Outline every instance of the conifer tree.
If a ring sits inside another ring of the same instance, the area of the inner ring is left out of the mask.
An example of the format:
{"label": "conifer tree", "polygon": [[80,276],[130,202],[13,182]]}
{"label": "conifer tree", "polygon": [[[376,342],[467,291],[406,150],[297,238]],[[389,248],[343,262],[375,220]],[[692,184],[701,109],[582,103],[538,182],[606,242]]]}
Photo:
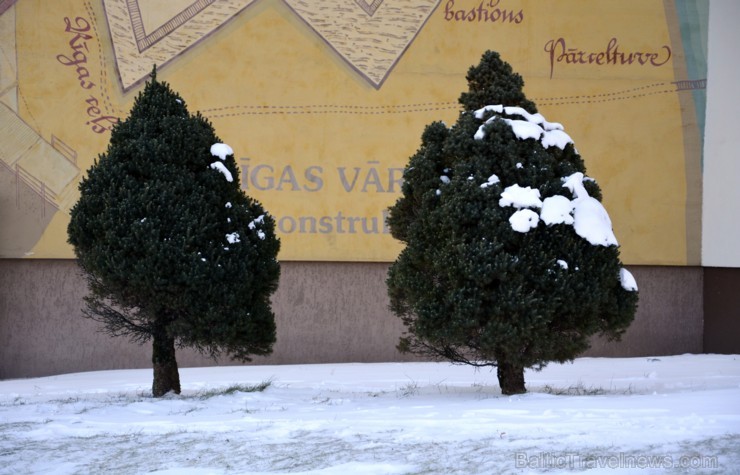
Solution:
{"label": "conifer tree", "polygon": [[638,295],[633,277],[620,263],[618,246],[608,215],[601,204],[601,193],[596,181],[585,177],[585,164],[560,124],[547,122],[523,92],[523,80],[497,53],[489,51],[467,74],[469,89],[459,97],[464,110],[451,128],[440,122],[429,124],[421,136],[421,146],[406,167],[402,195],[390,211],[388,222],[393,236],[407,245],[389,271],[387,282],[392,311],[402,319],[408,330],[399,343],[399,350],[446,359],[456,363],[495,367],[503,394],[525,393],[524,368],[538,369],[552,361],[569,361],[589,347],[589,337],[596,334],[617,340],[634,318]]}
{"label": "conifer tree", "polygon": [[100,155],[79,185],[80,198],[72,210],[67,235],[90,286],[84,315],[102,323],[111,336],[127,336],[139,344],[152,339],[153,395],[158,398],[170,391],[180,393],[180,384],[175,347],[192,347],[212,357],[225,353],[239,360],[249,360],[251,355],[270,354],[275,338],[275,324],[269,298],[277,288],[280,269],[276,258],[280,244],[274,232],[274,221],[259,203],[240,190],[238,170],[232,150],[217,137],[210,122],[198,113],[191,116],[182,98],[165,83],[157,80],[155,69],[143,91],[138,95],[128,118],[113,127],[107,151]]}

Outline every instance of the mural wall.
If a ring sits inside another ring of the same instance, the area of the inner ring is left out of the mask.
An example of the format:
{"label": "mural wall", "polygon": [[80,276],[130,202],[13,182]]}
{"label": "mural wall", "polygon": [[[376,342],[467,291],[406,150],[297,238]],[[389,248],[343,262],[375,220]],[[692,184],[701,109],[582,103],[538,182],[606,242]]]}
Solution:
{"label": "mural wall", "polygon": [[674,0],[262,0],[0,0],[0,257],[69,258],[74,256],[65,239],[69,210],[78,198],[77,183],[107,145],[112,125],[127,114],[152,67],[184,97],[191,111],[199,111],[212,121],[219,137],[234,148],[245,192],[260,200],[276,218],[284,260],[393,261],[401,248],[384,225],[386,209],[399,197],[404,165],[418,147],[424,125],[439,119],[453,124],[460,111],[456,98],[466,89],[465,74],[487,48],[496,50],[525,78],[525,91],[549,121],[562,122],[585,160],[589,175],[600,182],[626,264],[699,265],[701,244],[701,158],[706,78],[707,1]]}

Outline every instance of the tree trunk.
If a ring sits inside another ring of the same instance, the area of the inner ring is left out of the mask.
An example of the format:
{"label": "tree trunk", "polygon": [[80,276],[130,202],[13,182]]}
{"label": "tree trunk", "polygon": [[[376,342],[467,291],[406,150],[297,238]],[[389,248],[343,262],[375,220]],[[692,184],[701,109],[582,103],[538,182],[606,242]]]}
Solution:
{"label": "tree trunk", "polygon": [[497,374],[502,393],[502,394],[507,395],[521,394],[526,393],[524,378],[524,368],[521,366],[508,363],[500,360],[497,364]]}
{"label": "tree trunk", "polygon": [[166,328],[153,333],[153,352],[152,356],[153,372],[153,381],[152,392],[154,397],[160,397],[171,391],[177,394],[181,393],[181,389],[175,349],[174,338],[167,335]]}

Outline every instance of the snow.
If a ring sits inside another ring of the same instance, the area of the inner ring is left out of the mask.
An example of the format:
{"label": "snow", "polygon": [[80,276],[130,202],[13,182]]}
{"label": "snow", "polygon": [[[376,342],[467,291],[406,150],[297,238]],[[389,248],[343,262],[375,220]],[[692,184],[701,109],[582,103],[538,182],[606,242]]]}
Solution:
{"label": "snow", "polygon": [[487,182],[480,185],[480,187],[484,189],[490,186],[491,186],[501,182],[499,178],[496,174],[492,174],[487,180]]}
{"label": "snow", "polygon": [[546,225],[563,224],[573,224],[574,220],[573,216],[571,214],[573,210],[573,202],[566,197],[561,195],[556,195],[546,198],[543,202],[540,217]]}
{"label": "snow", "polygon": [[210,151],[212,155],[218,157],[222,160],[225,160],[228,155],[233,155],[233,150],[229,145],[222,143],[216,143],[211,146]]}
{"label": "snow", "polygon": [[613,245],[619,245],[612,229],[612,224],[607,212],[601,203],[594,198],[590,197],[582,184],[584,177],[583,173],[577,172],[567,177],[563,178],[564,185],[563,186],[571,190],[575,197],[573,201],[573,215],[574,221],[573,225],[577,234],[587,240],[594,245],[608,246]]}
{"label": "snow", "polygon": [[264,224],[264,213],[253,220],[249,223],[248,224],[248,228],[252,230],[253,230],[257,229],[257,234],[258,238],[262,240],[266,240],[266,235],[263,230],[257,228],[257,224]]}
{"label": "snow", "polygon": [[229,244],[234,244],[240,242],[240,236],[238,232],[234,232],[232,233],[226,234],[226,239]]}
{"label": "snow", "polygon": [[488,105],[474,112],[474,117],[480,120],[482,120],[487,112],[503,113],[504,109],[503,105]]}
{"label": "snow", "polygon": [[[233,154],[233,150],[229,145],[222,143],[216,143],[211,146],[210,151],[212,155],[217,157],[221,159],[222,161],[226,159],[226,157]],[[210,164],[210,168],[218,171],[223,174],[228,182],[233,182],[233,177],[230,171],[226,167],[223,163],[219,162],[214,162]],[[230,207],[230,203],[227,203],[227,207]]]}
{"label": "snow", "polygon": [[[569,189],[573,196],[572,200],[562,195],[548,197],[541,201],[540,190],[514,184],[505,188],[499,201],[499,207],[512,206],[517,209],[508,220],[513,230],[522,234],[536,228],[541,220],[548,226],[559,224],[572,225],[577,235],[587,240],[590,244],[600,246],[617,246],[618,242],[613,232],[611,221],[607,211],[598,200],[590,196],[583,185],[583,181],[592,179],[584,176],[580,171],[562,179],[564,187]],[[544,148],[555,147],[564,149],[566,145],[573,142],[561,124],[547,121],[541,114],[531,114],[521,107],[505,107],[501,105],[490,105],[473,112],[476,119],[483,120],[492,113],[478,129],[473,137],[478,141],[486,137],[486,126],[497,119],[507,123],[519,140],[533,139],[539,140]],[[620,273],[620,281],[623,288],[629,291],[637,291],[637,285],[634,278],[625,268]],[[494,174],[484,183],[480,185],[483,189],[500,182],[499,177]],[[568,263],[560,259],[556,262],[564,269],[568,269]],[[501,117],[500,114],[522,117],[518,119]],[[523,164],[519,162],[514,166],[518,169],[523,169]],[[540,209],[538,213],[529,208]]]}
{"label": "snow", "polygon": [[[539,190],[514,184],[505,188],[499,201],[499,206],[504,207],[512,206],[518,209],[527,208],[542,208],[539,215],[529,209],[525,212],[517,211],[510,217],[509,222],[515,231],[524,233],[537,227],[540,219],[547,225],[562,224],[573,225],[575,232],[594,245],[608,246],[619,245],[612,229],[612,223],[606,210],[598,200],[589,196],[583,185],[584,177],[583,173],[578,172],[563,179],[564,187],[570,189],[574,196],[573,201],[562,195],[556,195],[541,201]],[[488,187],[489,183],[484,183],[481,188]],[[499,179],[494,174],[492,178]]]}
{"label": "snow", "polygon": [[232,208],[232,206],[231,202],[227,202],[225,205],[225,206],[227,209]]}
{"label": "snow", "polygon": [[[540,215],[535,217],[532,212],[514,212],[509,221],[516,232],[527,232],[537,226],[540,219],[547,225],[562,224],[573,225],[576,233],[594,245],[607,246],[618,245],[608,213],[599,201],[589,196],[583,185],[583,180],[592,180],[579,172],[563,178],[564,185],[574,194],[574,199],[570,200],[564,196],[558,195],[546,198],[543,203],[540,199],[540,191],[529,187],[524,188],[517,184],[509,186],[502,192],[499,203],[501,207],[513,206],[517,208],[541,208]],[[505,107],[501,105],[489,105],[475,111],[473,116],[482,121],[489,113],[495,113],[479,127],[474,137],[479,141],[486,137],[485,126],[495,120],[502,120],[509,125],[520,140],[539,139],[545,148],[554,147],[564,149],[566,145],[573,142],[560,123],[548,122],[540,113],[532,114],[519,107]],[[495,114],[505,114],[509,116],[518,116],[523,119],[513,119],[501,117]],[[493,183],[483,183],[480,188],[486,188]],[[517,163],[516,168],[523,168],[522,163]]]}
{"label": "snow", "polygon": [[542,137],[541,142],[544,148],[554,147],[564,149],[566,145],[574,142],[568,134],[561,130],[552,130],[550,131],[545,131]]}
{"label": "snow", "polygon": [[519,120],[503,119],[512,129],[517,138],[524,140],[532,138],[533,139],[540,139],[544,131],[539,125],[525,120]]}
{"label": "snow", "polygon": [[565,133],[561,124],[547,121],[542,114],[531,114],[521,107],[505,107],[501,105],[489,105],[475,111],[474,116],[481,120],[490,112],[512,116],[519,116],[524,119],[510,119],[494,115],[485,121],[478,129],[474,135],[475,140],[482,140],[486,135],[485,126],[496,120],[502,120],[509,125],[517,138],[521,140],[532,139],[539,140],[545,149],[553,146],[564,150],[566,145],[573,142],[569,135]]}
{"label": "snow", "polygon": [[638,289],[636,281],[633,275],[625,268],[620,268],[620,279],[621,285],[625,290],[630,291],[637,291]]}
{"label": "snow", "polygon": [[210,164],[210,168],[218,171],[223,174],[228,182],[233,182],[233,177],[231,173],[222,162],[214,162]]}
{"label": "snow", "polygon": [[264,222],[264,213],[253,220],[248,224],[248,228],[252,230],[256,229],[257,224],[263,224]]}
{"label": "snow", "polygon": [[451,180],[450,179],[448,176],[444,175],[443,175],[441,176],[440,177],[440,181],[444,184],[449,184]]}
{"label": "snow", "polygon": [[539,190],[528,187],[521,187],[517,184],[507,187],[501,194],[501,198],[499,201],[499,206],[503,207],[512,206],[516,208],[525,208],[534,207],[538,208],[542,206]]}
{"label": "snow", "polygon": [[521,233],[525,233],[537,227],[539,221],[539,217],[537,213],[529,209],[522,209],[515,212],[509,219],[509,221],[513,230]]}
{"label": "snow", "polygon": [[[142,473],[200,475],[295,473],[306,475],[440,473],[483,474],[586,473],[591,474],[734,473],[740,465],[740,355],[684,355],[630,358],[579,358],[572,364],[550,364],[542,372],[526,371],[527,395],[501,396],[494,372],[443,363],[387,363],[181,368],[183,394],[156,399],[150,397],[152,369],[91,372],[38,378],[0,381],[0,474]],[[223,392],[233,384],[255,385],[272,380],[264,392]]]}

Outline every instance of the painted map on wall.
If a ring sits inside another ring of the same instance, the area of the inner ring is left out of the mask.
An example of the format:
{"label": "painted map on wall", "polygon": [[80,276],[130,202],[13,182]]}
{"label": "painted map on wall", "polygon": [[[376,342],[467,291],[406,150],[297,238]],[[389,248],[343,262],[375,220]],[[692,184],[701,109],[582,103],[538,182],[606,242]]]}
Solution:
{"label": "painted map on wall", "polygon": [[466,88],[465,73],[489,49],[498,51],[525,79],[525,91],[549,121],[562,122],[586,162],[588,173],[601,185],[626,264],[699,265],[701,241],[701,158],[706,80],[707,1],[667,0],[331,0],[25,0],[0,2],[0,257],[73,258],[66,240],[67,214],[78,198],[77,184],[107,144],[113,124],[126,115],[155,64],[159,77],[183,95],[191,112],[199,111],[212,121],[218,135],[235,150],[244,191],[262,202],[276,219],[284,260],[393,261],[401,248],[385,226],[386,209],[399,197],[404,166],[418,147],[424,126],[438,119],[453,124],[461,111],[457,99]]}

